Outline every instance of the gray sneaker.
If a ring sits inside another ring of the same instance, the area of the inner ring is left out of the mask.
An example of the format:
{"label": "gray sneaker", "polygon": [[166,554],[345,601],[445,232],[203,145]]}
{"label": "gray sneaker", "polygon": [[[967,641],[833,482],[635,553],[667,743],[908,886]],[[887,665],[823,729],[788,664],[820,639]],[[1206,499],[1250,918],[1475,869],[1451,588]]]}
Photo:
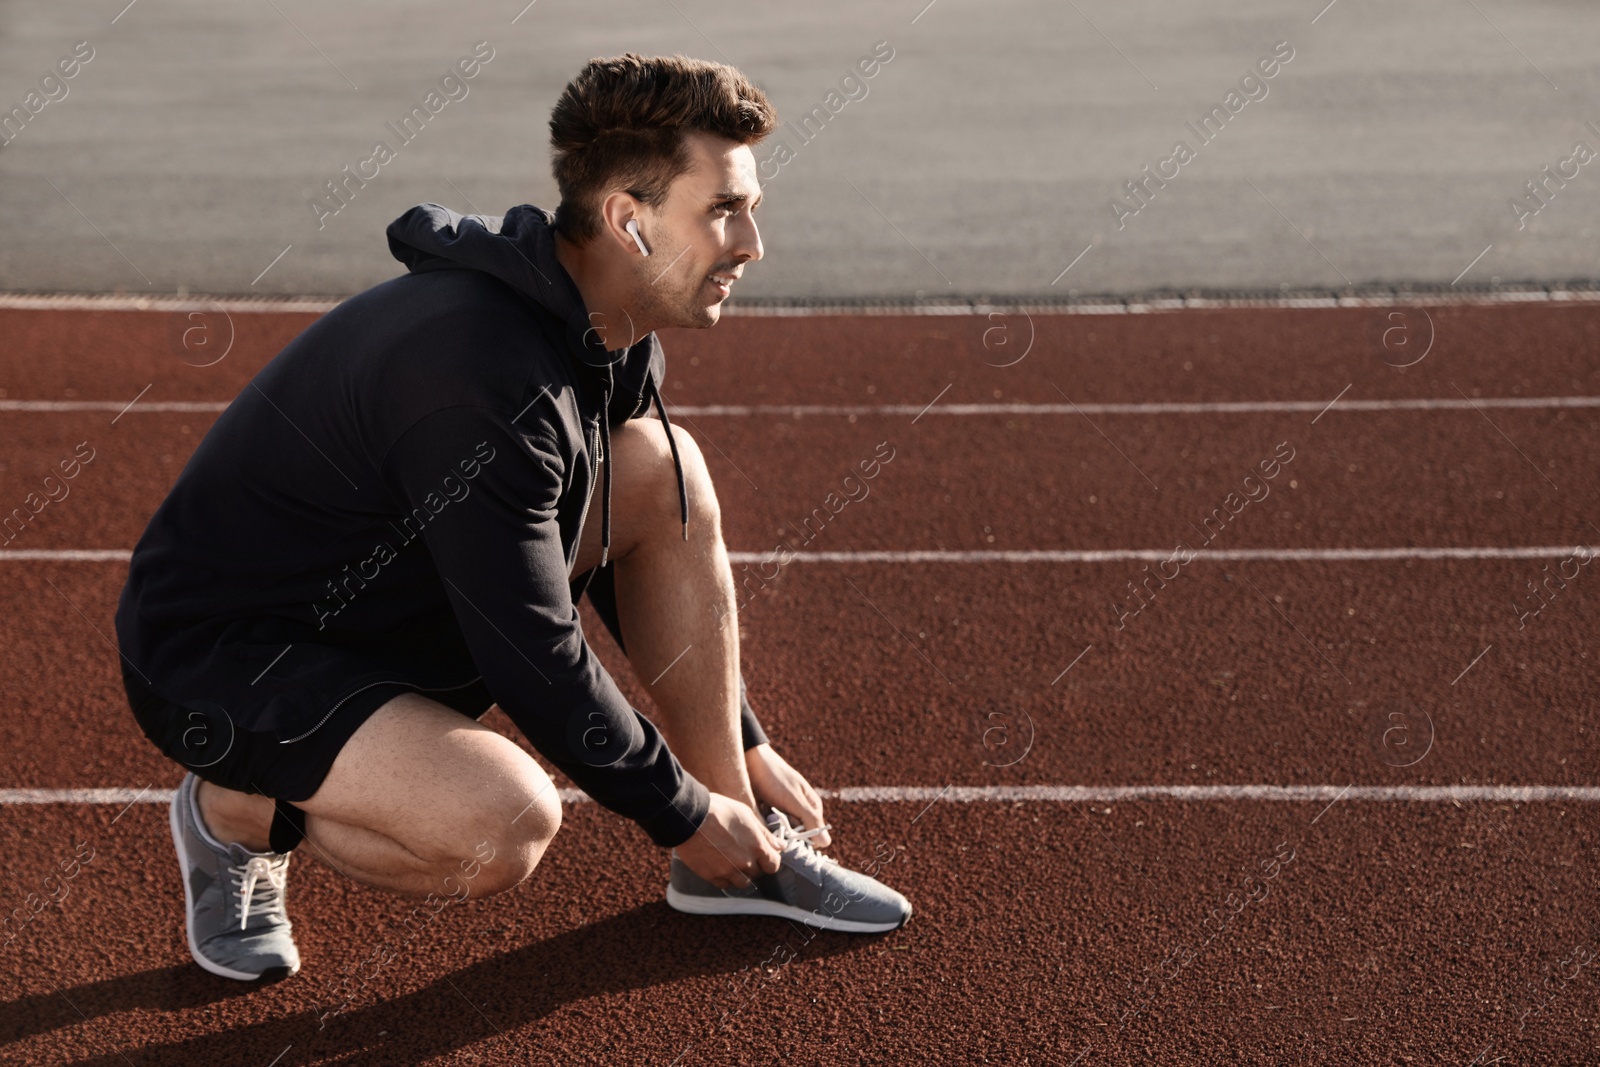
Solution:
{"label": "gray sneaker", "polygon": [[213,974],[244,981],[271,980],[294,975],[301,963],[284,905],[289,854],[251,852],[238,843],[222,845],[205,832],[196,813],[194,795],[198,779],[192,773],[185,776],[171,805],[169,821],[184,882],[188,946],[196,963]]}
{"label": "gray sneaker", "polygon": [[822,929],[856,933],[886,932],[903,926],[913,910],[905,896],[864,874],[849,870],[813,848],[809,839],[820,830],[803,831],[791,826],[782,812],[771,811],[766,821],[782,844],[781,866],[777,874],[757,876],[749,888],[723,890],[703,880],[673,855],[666,898],[670,907],[685,913],[718,915],[745,914],[785,917]]}

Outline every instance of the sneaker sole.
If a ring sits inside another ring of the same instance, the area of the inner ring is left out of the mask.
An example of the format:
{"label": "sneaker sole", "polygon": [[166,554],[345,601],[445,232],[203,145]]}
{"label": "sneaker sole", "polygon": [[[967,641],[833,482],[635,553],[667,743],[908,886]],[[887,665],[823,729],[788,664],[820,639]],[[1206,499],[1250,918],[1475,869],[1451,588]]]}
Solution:
{"label": "sneaker sole", "polygon": [[186,940],[193,959],[201,968],[215,975],[241,981],[271,981],[297,974],[298,968],[278,967],[269,968],[260,974],[253,974],[228,968],[205,957],[199,950],[193,927],[193,908],[189,872],[190,865],[184,841],[184,832],[178,805],[184,799],[181,792],[169,807],[169,824],[177,854],[184,891]]}
{"label": "sneaker sole", "polygon": [[819,929],[851,933],[881,933],[896,930],[903,926],[910,916],[909,912],[897,922],[867,922],[824,915],[792,905],[763,899],[710,897],[682,893],[669,883],[666,893],[666,901],[673,909],[687,914],[710,915],[755,915],[791,919]]}

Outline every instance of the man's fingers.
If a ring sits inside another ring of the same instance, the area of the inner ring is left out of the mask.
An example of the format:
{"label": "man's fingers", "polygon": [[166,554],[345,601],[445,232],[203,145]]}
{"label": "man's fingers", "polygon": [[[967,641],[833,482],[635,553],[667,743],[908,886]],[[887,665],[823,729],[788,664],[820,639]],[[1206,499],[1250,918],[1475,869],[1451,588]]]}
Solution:
{"label": "man's fingers", "polygon": [[692,841],[680,847],[680,858],[710,883],[720,889],[743,889],[751,885],[751,880],[763,874],[774,874],[782,867],[780,841],[752,808],[713,792],[711,807],[706,820]]}
{"label": "man's fingers", "polygon": [[730,867],[722,882],[716,884],[721,888],[743,889],[753,885],[752,877],[761,873],[776,873],[780,864],[775,854],[769,867],[767,854],[763,853],[760,859],[750,864],[748,868]]}
{"label": "man's fingers", "polygon": [[747,873],[731,861],[726,861],[722,866],[722,870],[713,877],[706,878],[710,883],[720,889],[740,889],[747,888],[751,883]]}
{"label": "man's fingers", "polygon": [[774,835],[763,824],[760,828],[760,834],[755,864],[757,871],[769,874],[776,873],[781,866],[781,853]]}
{"label": "man's fingers", "polygon": [[[825,819],[821,799],[808,783],[803,783],[803,787],[800,791],[800,802],[803,810],[800,814],[803,824],[808,831],[825,827]],[[812,841],[816,847],[826,847],[831,844],[831,836],[825,828]]]}

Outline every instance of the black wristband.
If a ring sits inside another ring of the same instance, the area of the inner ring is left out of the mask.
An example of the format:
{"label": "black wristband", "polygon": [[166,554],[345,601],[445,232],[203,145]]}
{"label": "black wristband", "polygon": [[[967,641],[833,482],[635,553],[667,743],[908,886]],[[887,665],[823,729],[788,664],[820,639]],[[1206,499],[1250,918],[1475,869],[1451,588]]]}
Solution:
{"label": "black wristband", "polygon": [[286,854],[293,850],[305,837],[305,812],[289,802],[276,799],[274,812],[269,831],[269,848],[273,853]]}

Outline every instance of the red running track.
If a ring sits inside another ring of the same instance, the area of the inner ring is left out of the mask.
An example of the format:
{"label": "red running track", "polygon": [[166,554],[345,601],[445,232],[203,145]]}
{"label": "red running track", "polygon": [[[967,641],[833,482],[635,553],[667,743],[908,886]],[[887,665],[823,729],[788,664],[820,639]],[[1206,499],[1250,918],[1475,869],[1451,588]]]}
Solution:
{"label": "red running track", "polygon": [[[697,921],[665,908],[663,861],[637,831],[589,803],[576,805],[536,878],[516,892],[406,922],[410,907],[300,858],[290,899],[306,967],[294,980],[256,990],[205,975],[188,961],[173,859],[160,803],[19,803],[0,806],[0,905],[15,918],[1,947],[0,1060],[19,1063],[817,1063],[1591,1062],[1596,1059],[1595,793],[1518,803],[1460,790],[1453,799],[1178,799],[933,801],[944,786],[1552,786],[1582,790],[1594,783],[1597,599],[1588,565],[1532,602],[1526,589],[1599,540],[1594,453],[1600,441],[1600,306],[1183,311],[1153,315],[731,318],[711,332],[669,338],[668,402],[702,443],[716,478],[736,568],[751,696],[780,749],[825,787],[900,786],[903,799],[832,802],[839,859],[859,865],[892,854],[881,873],[916,902],[912,923],[887,937],[809,936],[773,920]],[[110,620],[132,542],[215,413],[162,405],[225,402],[311,315],[0,310],[0,507],[7,510],[84,441],[96,456],[5,552],[45,552],[47,558],[0,557],[0,647],[5,648],[0,789],[170,788],[180,776],[139,736],[118,689]],[[1223,501],[1286,442],[1294,455],[1237,515]],[[1209,536],[1212,551],[1132,593],[1159,555]],[[639,708],[649,699],[595,619],[584,616],[601,654]],[[841,508],[843,479],[887,441],[895,456]],[[971,554],[1040,551],[1113,554],[1020,560]],[[803,555],[776,569],[758,561],[782,542]],[[1331,559],[1342,549],[1393,549],[1392,558]]]}

